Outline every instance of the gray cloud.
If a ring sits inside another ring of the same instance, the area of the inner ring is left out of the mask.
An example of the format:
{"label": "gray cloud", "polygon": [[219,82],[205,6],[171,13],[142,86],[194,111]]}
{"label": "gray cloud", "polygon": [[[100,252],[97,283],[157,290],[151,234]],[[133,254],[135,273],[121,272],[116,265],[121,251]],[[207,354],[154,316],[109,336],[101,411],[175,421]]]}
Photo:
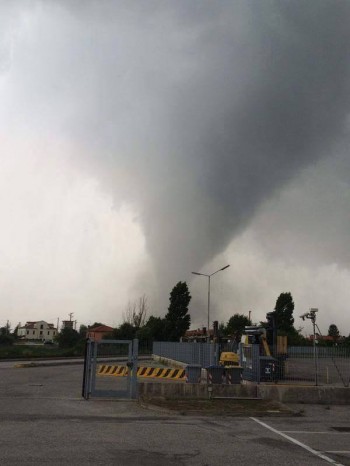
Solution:
{"label": "gray cloud", "polygon": [[159,289],[166,290],[192,270],[200,268],[225,249],[233,238],[249,225],[260,206],[278,192],[306,167],[331,154],[336,143],[349,140],[345,124],[349,109],[349,94],[350,3],[342,1],[241,1],[181,1],[173,2],[75,1],[37,2],[34,9],[23,10],[23,4],[17,4],[21,12],[11,65],[5,66],[11,76],[11,88],[23,120],[30,119],[30,125],[69,140],[76,147],[70,162],[81,170],[97,177],[105,190],[113,193],[116,205],[126,200],[134,204],[144,231],[148,251],[154,263]]}
{"label": "gray cloud", "polygon": [[[126,168],[135,181],[131,194],[139,205],[150,252],[156,263],[159,274],[170,282],[193,268],[198,268],[224,248],[235,234],[249,222],[260,203],[291,179],[303,167],[328,154],[336,140],[344,135],[344,123],[349,107],[348,71],[349,37],[348,23],[350,8],[345,2],[316,4],[297,2],[236,2],[220,3],[206,11],[207,4],[194,2],[189,9],[187,2],[164,8],[157,4],[151,13],[140,10],[129,25],[137,37],[128,31],[123,46],[131,45],[127,61],[134,66],[128,69],[125,98],[129,98],[128,129],[117,130],[121,118],[117,110],[108,113],[115,124],[110,139],[110,166],[120,162],[118,155],[120,140],[125,140],[126,151],[130,153]],[[107,108],[116,103],[109,84],[106,89]],[[142,19],[142,23],[136,33],[136,22]],[[94,103],[89,114],[98,106]],[[106,137],[101,146],[106,147]]]}

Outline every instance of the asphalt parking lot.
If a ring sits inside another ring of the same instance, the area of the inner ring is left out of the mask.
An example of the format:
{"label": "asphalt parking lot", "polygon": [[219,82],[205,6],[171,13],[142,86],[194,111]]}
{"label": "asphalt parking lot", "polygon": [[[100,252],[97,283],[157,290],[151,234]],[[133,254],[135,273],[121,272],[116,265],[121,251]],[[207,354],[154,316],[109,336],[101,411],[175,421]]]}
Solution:
{"label": "asphalt parking lot", "polygon": [[37,464],[62,465],[88,464],[107,465],[180,465],[208,466],[221,464],[250,465],[320,465],[327,464],[350,465],[350,407],[302,405],[295,408],[302,411],[302,417],[264,417],[190,416],[147,409],[132,401],[82,400],[81,395],[82,365],[14,369],[10,364],[0,363],[0,465]]}

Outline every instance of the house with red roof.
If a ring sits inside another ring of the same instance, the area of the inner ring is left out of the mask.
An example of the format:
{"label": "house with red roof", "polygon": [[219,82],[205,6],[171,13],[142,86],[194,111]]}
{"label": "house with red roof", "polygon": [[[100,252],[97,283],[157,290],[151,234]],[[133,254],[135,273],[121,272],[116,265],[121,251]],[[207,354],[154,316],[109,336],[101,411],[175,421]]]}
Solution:
{"label": "house with red roof", "polygon": [[91,339],[95,341],[99,341],[110,334],[114,329],[111,327],[104,325],[98,325],[100,326],[92,327],[88,327],[86,335],[86,338]]}

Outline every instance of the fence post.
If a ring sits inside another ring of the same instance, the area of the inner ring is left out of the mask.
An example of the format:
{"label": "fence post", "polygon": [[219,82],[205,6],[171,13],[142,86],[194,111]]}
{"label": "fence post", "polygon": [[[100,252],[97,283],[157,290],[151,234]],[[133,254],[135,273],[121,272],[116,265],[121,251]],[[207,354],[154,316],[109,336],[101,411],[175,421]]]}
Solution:
{"label": "fence post", "polygon": [[132,343],[132,364],[131,385],[131,391],[130,395],[131,399],[136,399],[138,394],[137,391],[138,386],[137,383],[137,379],[138,357],[138,345],[139,341],[138,339],[134,339]]}
{"label": "fence post", "polygon": [[211,342],[210,344],[209,342],[210,348],[210,366],[213,365],[215,365],[215,344]]}
{"label": "fence post", "polygon": [[87,339],[85,344],[84,365],[83,375],[82,392],[82,397],[83,397],[87,400],[89,399],[90,389],[90,379],[91,357],[91,340]]}
{"label": "fence post", "polygon": [[215,365],[219,365],[220,350],[219,345],[220,344],[216,343],[213,345],[215,346],[215,350],[214,355],[215,361],[214,363]]}
{"label": "fence post", "polygon": [[318,386],[318,355],[316,342],[314,337],[314,355],[315,373],[315,385]]}
{"label": "fence post", "polygon": [[[259,345],[253,343],[252,348],[252,365],[253,373],[255,377],[257,384],[260,384],[261,380],[261,369],[260,354],[260,350]],[[254,367],[255,369],[255,375],[254,372]]]}

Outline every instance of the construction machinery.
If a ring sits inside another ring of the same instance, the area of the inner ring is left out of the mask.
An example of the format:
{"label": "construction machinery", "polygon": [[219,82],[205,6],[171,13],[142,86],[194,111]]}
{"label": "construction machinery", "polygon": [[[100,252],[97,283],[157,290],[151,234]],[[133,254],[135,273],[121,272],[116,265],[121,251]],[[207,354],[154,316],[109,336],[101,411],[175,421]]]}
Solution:
{"label": "construction machinery", "polygon": [[245,328],[245,332],[242,338],[241,342],[245,344],[256,344],[260,345],[261,349],[260,354],[266,356],[270,356],[287,355],[287,336],[277,336],[276,334],[275,341],[276,343],[274,345],[273,341],[269,341],[268,336],[268,329],[260,326],[249,326]]}
{"label": "construction machinery", "polygon": [[221,352],[219,362],[219,364],[226,367],[239,366],[239,356],[237,353],[231,352]]}
{"label": "construction machinery", "polygon": [[249,359],[248,370],[252,372],[252,377],[259,381],[277,381],[284,378],[285,361],[287,357],[287,336],[277,336],[277,331],[276,312],[270,312],[266,314],[267,322],[267,326],[247,326],[241,341],[242,343],[243,359]]}

